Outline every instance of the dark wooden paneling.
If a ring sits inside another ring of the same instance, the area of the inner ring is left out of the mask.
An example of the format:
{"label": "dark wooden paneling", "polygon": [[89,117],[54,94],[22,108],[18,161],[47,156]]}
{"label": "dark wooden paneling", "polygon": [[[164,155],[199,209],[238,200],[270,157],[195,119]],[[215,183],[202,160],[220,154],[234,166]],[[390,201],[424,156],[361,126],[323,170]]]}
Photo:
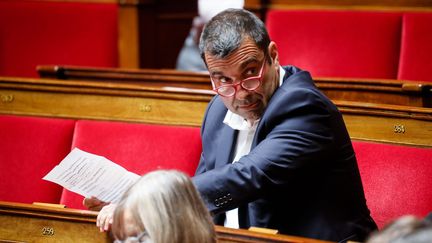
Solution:
{"label": "dark wooden paneling", "polygon": [[191,27],[193,18],[197,15],[197,0],[185,0],[181,1],[169,0],[161,0],[157,1],[139,2],[134,5],[138,10],[138,14],[139,62],[139,68],[174,68],[178,54],[188,34]]}

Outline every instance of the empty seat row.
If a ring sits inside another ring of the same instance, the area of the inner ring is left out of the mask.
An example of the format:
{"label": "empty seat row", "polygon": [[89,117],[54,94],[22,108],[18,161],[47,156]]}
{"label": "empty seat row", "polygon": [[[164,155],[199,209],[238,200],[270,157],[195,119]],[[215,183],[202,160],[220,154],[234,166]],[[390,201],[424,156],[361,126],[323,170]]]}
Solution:
{"label": "empty seat row", "polygon": [[200,128],[194,127],[157,125],[121,122],[114,122],[49,118],[23,116],[3,115],[0,118],[0,188],[0,201],[9,201],[27,203],[37,202],[65,204],[67,207],[83,209],[82,202],[83,197],[62,188],[54,183],[42,180],[45,175],[58,164],[73,148],[77,147],[85,151],[103,156],[131,171],[141,175],[149,171],[160,169],[175,169],[180,170],[192,176],[195,172],[200,156],[201,149]]}
{"label": "empty seat row", "polygon": [[426,81],[432,81],[432,41],[432,12],[360,11],[348,10],[269,10],[266,19],[266,25],[272,40],[278,44],[280,63],[284,65],[291,64],[311,72],[314,77],[338,77],[411,80]]}
{"label": "empty seat row", "polygon": [[44,64],[60,64],[102,67],[118,67],[118,32],[117,28],[118,18],[118,7],[116,3],[80,2],[55,1],[1,0],[0,5],[0,76],[18,76],[37,77],[36,66]]}
{"label": "empty seat row", "polygon": [[[0,120],[0,177],[0,201],[9,201],[29,203],[35,202],[43,202],[64,204],[68,207],[83,209],[82,202],[83,197],[66,190],[53,183],[41,179],[70,152],[71,148],[76,147],[89,152],[104,156],[131,171],[139,174],[158,169],[177,169],[193,176],[200,157],[201,143],[199,128],[182,126],[88,120],[78,120],[7,115],[1,115]],[[426,148],[360,141],[354,141],[353,144],[356,154],[367,201],[373,217],[380,227],[390,220],[406,214],[424,216],[432,210],[432,179],[432,149]]]}
{"label": "empty seat row", "polygon": [[[281,64],[292,64],[309,71],[316,77],[338,77],[432,81],[432,44],[432,11],[416,12],[364,10],[359,11],[349,10],[285,10],[269,9],[265,21],[272,39],[278,43]],[[37,76],[36,65],[68,65],[102,67],[118,67],[118,42],[120,37],[118,33],[118,5],[114,3],[12,0],[2,0],[0,4],[0,76]]]}

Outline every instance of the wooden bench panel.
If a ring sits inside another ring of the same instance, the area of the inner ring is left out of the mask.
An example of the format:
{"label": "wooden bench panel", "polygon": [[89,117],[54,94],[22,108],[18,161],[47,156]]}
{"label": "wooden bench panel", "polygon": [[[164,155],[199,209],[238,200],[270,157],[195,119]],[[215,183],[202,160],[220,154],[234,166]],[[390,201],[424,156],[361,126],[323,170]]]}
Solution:
{"label": "wooden bench panel", "polygon": [[162,89],[149,88],[142,85],[108,83],[79,81],[75,82],[43,79],[45,80],[17,78],[0,78],[0,94],[2,102],[0,102],[0,113],[20,115],[30,115],[72,118],[131,121],[164,124],[200,125],[206,106],[212,95],[204,93],[173,91],[169,91]]}
{"label": "wooden bench panel", "polygon": [[[207,90],[187,89],[168,90],[163,87],[149,87],[142,83],[125,83],[117,81],[108,81],[104,82],[96,81],[71,80],[11,78],[0,77],[0,114],[34,115],[56,117],[127,121],[166,124],[200,126],[208,101],[213,97],[213,93]],[[412,107],[334,100],[343,115],[351,137],[356,139],[392,143],[428,146],[432,146],[432,129],[431,125],[432,113],[432,108]]]}
{"label": "wooden bench panel", "polygon": [[351,101],[384,104],[400,105],[420,107],[432,107],[432,83],[424,81],[388,80],[390,79],[354,79],[332,78],[315,78],[314,80],[318,88],[323,92],[332,100]]}
{"label": "wooden bench panel", "polygon": [[335,101],[335,102],[342,114],[351,138],[354,139],[372,141],[419,146],[432,146],[432,109],[428,108],[408,107],[404,106],[386,105],[341,101]]}
{"label": "wooden bench panel", "polygon": [[[107,233],[100,233],[98,228],[95,226],[97,213],[91,211],[61,208],[54,208],[25,204],[5,202],[0,202],[0,241],[11,242],[19,242],[23,241],[28,242],[113,242]],[[283,235],[275,235],[260,233],[237,229],[230,229],[219,226],[215,226],[219,243],[262,243],[266,242],[305,243],[331,243],[328,241],[315,240],[307,238]]]}
{"label": "wooden bench panel", "polygon": [[[432,83],[428,82],[396,80],[378,79],[328,78],[315,78],[314,80],[318,88],[326,94],[330,99],[335,100],[357,101],[364,102],[384,104],[404,105],[422,107],[432,107]],[[44,78],[101,81],[113,81],[123,83],[143,84],[154,87],[179,87],[197,89],[211,90],[212,86],[209,80],[208,74],[172,70],[146,69],[95,68],[71,66],[38,66],[39,75]]]}
{"label": "wooden bench panel", "polygon": [[39,206],[28,204],[0,202],[0,241],[13,242],[112,242],[107,234],[100,233],[98,228],[95,225],[97,213],[83,210],[54,208]]}

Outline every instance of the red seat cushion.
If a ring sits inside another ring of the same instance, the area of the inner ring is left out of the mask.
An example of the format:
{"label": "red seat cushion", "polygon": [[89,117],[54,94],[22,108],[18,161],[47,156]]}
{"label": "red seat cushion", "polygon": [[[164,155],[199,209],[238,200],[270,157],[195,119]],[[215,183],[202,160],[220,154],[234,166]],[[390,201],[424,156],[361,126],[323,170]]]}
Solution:
{"label": "red seat cushion", "polygon": [[43,1],[3,0],[0,4],[0,76],[20,76],[37,77],[36,65],[77,65],[86,66],[117,67],[117,13],[118,8],[116,3],[98,3]]}
{"label": "red seat cushion", "polygon": [[432,81],[432,13],[406,13],[403,17],[402,42],[399,68],[398,79],[411,80]]}
{"label": "red seat cushion", "polygon": [[410,214],[423,216],[432,211],[432,148],[421,148],[364,142],[355,141],[353,144],[357,157],[368,206],[371,211],[372,216],[380,228],[390,221],[403,215]]}
{"label": "red seat cushion", "polygon": [[269,10],[266,23],[271,39],[276,42],[279,52],[280,64],[285,65],[294,65],[311,72],[312,76],[329,77],[385,78],[395,79],[397,74],[400,45],[401,13],[374,12],[348,11],[291,10]]}
{"label": "red seat cushion", "polygon": [[59,203],[62,189],[59,185],[41,179],[67,155],[70,151],[74,125],[74,120],[28,117],[10,116],[1,115],[0,121],[0,200],[27,203],[38,202]]}
{"label": "red seat cushion", "polygon": [[[133,172],[141,175],[149,171],[160,169],[176,169],[185,172],[191,176],[194,175],[201,153],[201,146],[200,131],[198,127],[191,127],[169,126],[116,122],[86,121],[77,121],[73,142],[73,147],[77,147],[85,151],[97,154],[103,156]],[[82,197],[74,193],[65,190],[62,196],[61,202],[69,207],[76,208],[82,208]]]}

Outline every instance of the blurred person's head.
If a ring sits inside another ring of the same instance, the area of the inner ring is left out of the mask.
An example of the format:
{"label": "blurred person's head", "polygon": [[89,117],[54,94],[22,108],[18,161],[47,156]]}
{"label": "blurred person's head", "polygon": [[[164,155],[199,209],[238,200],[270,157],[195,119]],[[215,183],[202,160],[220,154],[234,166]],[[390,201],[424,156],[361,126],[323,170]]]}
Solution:
{"label": "blurred person's head", "polygon": [[385,226],[382,230],[372,233],[366,243],[428,243],[432,242],[432,225],[431,221],[425,220],[420,219],[414,216],[408,215],[400,218]]}
{"label": "blurred person's head", "polygon": [[142,177],[124,194],[115,211],[113,220],[112,231],[114,238],[120,242],[141,242],[164,243],[188,242],[195,243],[211,243],[216,242],[216,238],[213,224],[209,213],[192,182],[188,176],[181,172],[160,170],[148,173]]}
{"label": "blurred person's head", "polygon": [[217,14],[226,9],[231,8],[236,8],[240,9],[244,7],[244,0],[198,0],[198,11],[199,15],[204,23],[208,22],[209,20]]}

